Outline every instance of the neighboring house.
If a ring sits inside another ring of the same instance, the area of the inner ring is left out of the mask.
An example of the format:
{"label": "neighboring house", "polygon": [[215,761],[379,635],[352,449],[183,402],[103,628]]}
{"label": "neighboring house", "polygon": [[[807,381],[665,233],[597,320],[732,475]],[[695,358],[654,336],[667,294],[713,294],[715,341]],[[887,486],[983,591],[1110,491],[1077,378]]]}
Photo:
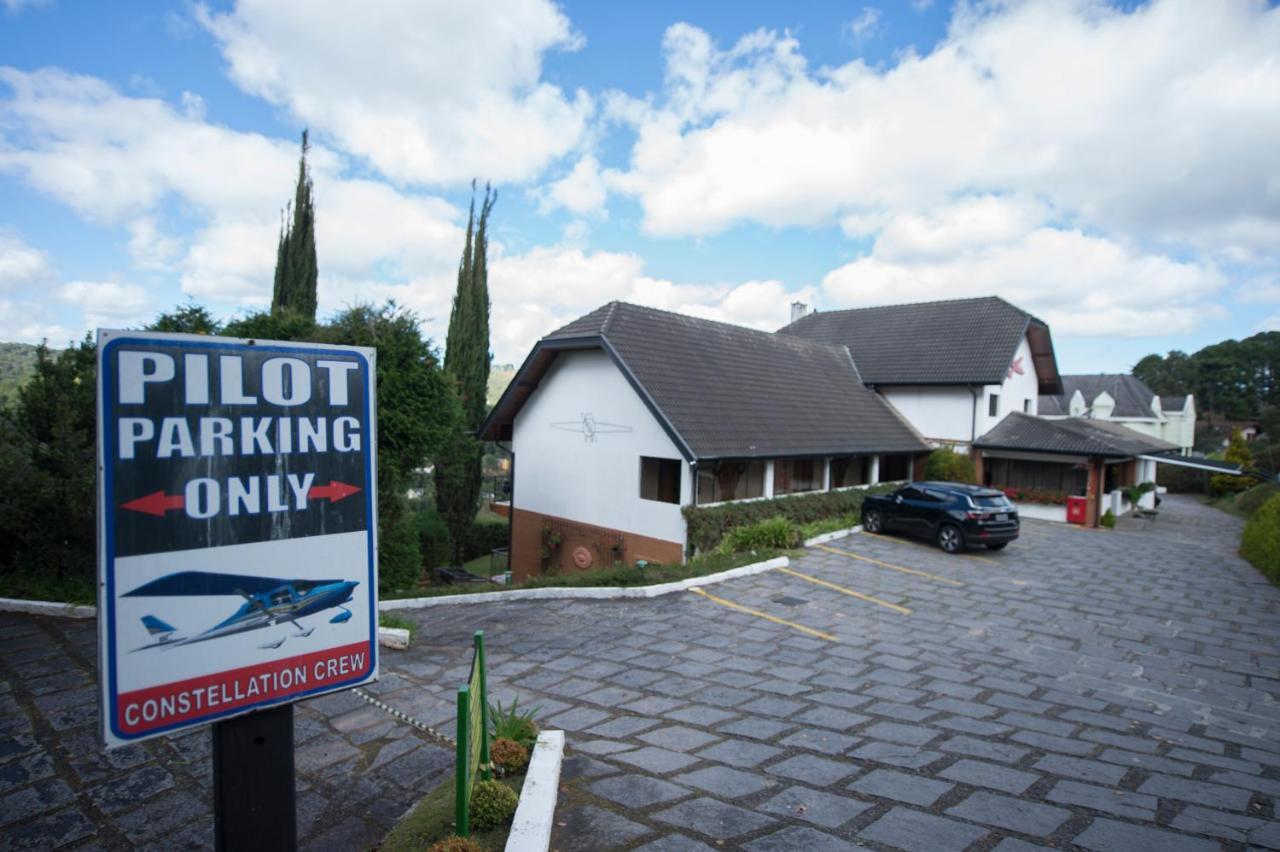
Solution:
{"label": "neighboring house", "polygon": [[[996,487],[1047,492],[1087,498],[1085,524],[1093,527],[1108,506],[1118,515],[1132,508],[1121,496],[1124,488],[1146,482],[1156,483],[1157,463],[1168,461],[1160,455],[1178,450],[1172,443],[1140,433],[1118,423],[1074,417],[1048,419],[1014,412],[976,442],[974,455],[980,483]],[[1066,521],[1066,506],[1019,505],[1021,513],[1029,517]],[[1149,492],[1141,501],[1146,508],[1154,505],[1155,492]]]}
{"label": "neighboring house", "polygon": [[512,452],[511,565],[516,582],[545,569],[570,570],[638,561],[681,562],[689,549],[682,507],[859,486],[920,476],[929,445],[881,397],[864,387],[847,348],[616,302],[594,311],[539,340],[480,429],[483,439],[509,443]]}
{"label": "neighboring house", "polygon": [[848,347],[865,384],[891,403],[932,445],[967,450],[974,441],[1013,412],[1035,415],[1039,398],[1062,391],[1048,324],[998,297],[978,298],[812,313],[800,317],[781,329],[778,334]]}
{"label": "neighboring house", "polygon": [[1185,455],[1190,455],[1194,446],[1196,415],[1193,395],[1158,397],[1138,378],[1132,375],[1088,374],[1062,376],[1062,393],[1041,396],[1039,403],[1039,416],[1054,419],[1072,417],[1112,422],[1173,444]]}

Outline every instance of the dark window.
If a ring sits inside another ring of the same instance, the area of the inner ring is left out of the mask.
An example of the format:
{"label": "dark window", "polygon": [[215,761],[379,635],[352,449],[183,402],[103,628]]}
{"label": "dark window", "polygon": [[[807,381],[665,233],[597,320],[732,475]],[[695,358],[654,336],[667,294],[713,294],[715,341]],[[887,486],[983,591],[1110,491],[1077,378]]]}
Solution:
{"label": "dark window", "polygon": [[740,462],[721,462],[699,467],[697,479],[697,504],[703,504],[762,497],[764,493],[764,483],[765,461],[742,461]]}
{"label": "dark window", "polygon": [[1050,462],[1019,460],[988,457],[984,459],[984,485],[1000,488],[1037,489],[1082,496],[1086,493],[1088,476],[1084,465],[1077,465],[1067,462]]}
{"label": "dark window", "polygon": [[976,507],[983,508],[993,508],[1004,507],[1006,504],[1006,498],[1002,496],[972,496],[970,499]]}
{"label": "dark window", "polygon": [[832,458],[830,464],[830,487],[834,489],[866,484],[869,482],[869,458],[864,456],[846,456]]}
{"label": "dark window", "polygon": [[820,464],[816,459],[777,459],[774,464],[774,494],[779,495],[806,492],[820,489],[822,476]]}
{"label": "dark window", "polygon": [[1028,414],[1032,414],[1032,400],[1026,398],[1023,405],[1023,412]]}
{"label": "dark window", "polygon": [[910,500],[919,501],[923,499],[923,492],[919,489],[912,487],[908,487],[901,490],[899,494],[903,500]]}
{"label": "dark window", "polygon": [[642,499],[678,504],[680,491],[680,461],[676,459],[669,459],[650,457],[641,457],[640,495]]}
{"label": "dark window", "polygon": [[999,409],[999,394],[991,394],[988,399],[988,415],[992,417],[997,416]]}
{"label": "dark window", "polygon": [[953,499],[952,495],[930,490],[924,490],[924,499],[929,502],[938,503],[948,503]]}
{"label": "dark window", "polygon": [[910,469],[911,465],[911,459],[909,455],[902,454],[898,455],[883,455],[880,460],[879,478],[881,482],[891,482],[911,479]]}

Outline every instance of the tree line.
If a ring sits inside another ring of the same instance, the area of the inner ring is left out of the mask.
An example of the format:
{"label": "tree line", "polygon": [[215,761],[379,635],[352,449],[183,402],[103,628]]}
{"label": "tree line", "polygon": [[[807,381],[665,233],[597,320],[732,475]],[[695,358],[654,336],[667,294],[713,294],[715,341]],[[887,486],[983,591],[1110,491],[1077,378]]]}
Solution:
{"label": "tree line", "polygon": [[1280,330],[1257,334],[1242,340],[1227,340],[1205,347],[1192,354],[1175,350],[1164,355],[1152,354],[1140,359],[1131,372],[1159,395],[1194,394],[1198,410],[1234,420],[1258,418],[1270,407],[1280,406]]}
{"label": "tree line", "polygon": [[[419,316],[395,303],[349,307],[318,322],[314,190],[307,162],[308,138],[304,131],[295,197],[282,216],[271,307],[224,323],[194,301],[159,315],[145,330],[362,346],[377,349],[379,557],[381,585],[384,590],[411,587],[424,573],[424,548],[439,550],[424,536],[434,525],[409,498],[410,490],[421,491],[422,470],[434,466],[435,508],[447,528],[453,564],[460,564],[477,537],[473,529],[478,508],[483,447],[473,434],[484,418],[489,362],[489,301],[487,287],[487,228],[497,194],[486,186],[478,217],[473,197],[443,358],[421,331]],[[35,597],[78,589],[81,597],[91,597],[96,575],[96,343],[90,335],[58,354],[38,346],[34,372],[12,404],[0,410],[0,538],[0,572],[9,590]]]}

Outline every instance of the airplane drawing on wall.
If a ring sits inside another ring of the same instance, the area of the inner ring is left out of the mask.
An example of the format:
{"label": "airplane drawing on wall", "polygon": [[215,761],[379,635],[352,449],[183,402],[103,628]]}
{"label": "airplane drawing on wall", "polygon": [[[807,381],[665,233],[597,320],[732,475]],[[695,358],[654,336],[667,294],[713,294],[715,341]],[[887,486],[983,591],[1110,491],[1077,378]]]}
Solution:
{"label": "airplane drawing on wall", "polygon": [[[335,607],[342,611],[329,619],[330,623],[341,624],[350,620],[352,613],[342,605],[350,601],[358,581],[287,579],[192,571],[185,571],[160,577],[126,593],[123,597],[203,597],[239,595],[246,600],[238,610],[219,623],[197,634],[186,637],[175,636],[178,629],[153,615],[147,614],[141,620],[154,642],[133,650],[166,647],[175,647],[269,627],[286,622],[290,623],[299,630],[292,638],[304,638],[313,634],[315,627],[306,628],[297,620]],[[259,646],[264,649],[277,649],[291,636],[287,634],[276,641]]]}
{"label": "airplane drawing on wall", "polygon": [[598,422],[592,413],[582,413],[580,421],[565,421],[551,423],[552,428],[566,431],[579,432],[584,436],[584,442],[595,443],[597,434],[618,433],[632,432],[632,427],[624,425]]}

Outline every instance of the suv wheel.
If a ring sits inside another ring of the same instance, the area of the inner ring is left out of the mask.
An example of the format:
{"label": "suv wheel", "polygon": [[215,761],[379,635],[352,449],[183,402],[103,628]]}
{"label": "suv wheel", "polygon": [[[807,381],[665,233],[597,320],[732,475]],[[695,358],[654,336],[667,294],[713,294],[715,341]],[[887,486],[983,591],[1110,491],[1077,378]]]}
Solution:
{"label": "suv wheel", "polygon": [[882,524],[880,510],[872,509],[866,512],[863,519],[863,526],[865,531],[872,533],[877,533],[881,530]]}
{"label": "suv wheel", "polygon": [[944,524],[939,529],[937,533],[937,542],[940,548],[946,552],[954,554],[960,552],[964,547],[964,541],[963,534],[959,528],[953,524]]}

